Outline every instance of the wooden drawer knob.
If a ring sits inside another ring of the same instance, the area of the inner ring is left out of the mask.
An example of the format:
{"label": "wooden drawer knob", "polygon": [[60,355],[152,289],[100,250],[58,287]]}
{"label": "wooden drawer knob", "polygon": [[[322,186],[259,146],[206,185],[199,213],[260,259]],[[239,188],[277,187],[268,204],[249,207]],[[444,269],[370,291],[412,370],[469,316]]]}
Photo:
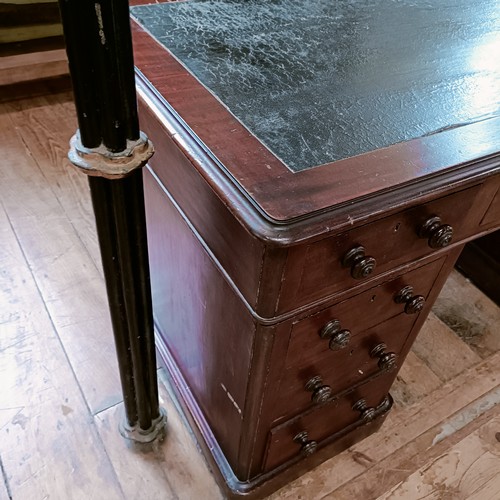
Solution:
{"label": "wooden drawer knob", "polygon": [[332,390],[330,386],[324,385],[322,380],[320,376],[315,376],[308,381],[305,386],[305,390],[312,392],[311,400],[316,404],[323,403],[329,400],[332,394]]}
{"label": "wooden drawer knob", "polygon": [[308,456],[314,453],[317,449],[318,445],[316,441],[308,439],[308,435],[307,431],[302,431],[296,435],[293,439],[294,442],[301,445],[300,451],[303,456]]}
{"label": "wooden drawer knob", "polygon": [[330,350],[339,350],[345,348],[349,343],[351,335],[350,331],[346,329],[342,329],[341,325],[339,320],[333,319],[326,324],[319,332],[320,337],[324,339],[330,339],[329,346]]}
{"label": "wooden drawer knob", "polygon": [[371,350],[370,355],[373,359],[379,357],[378,366],[380,370],[389,372],[395,369],[397,366],[396,362],[397,358],[397,354],[393,352],[386,352],[387,347],[385,343],[380,343]]}
{"label": "wooden drawer knob", "polygon": [[442,224],[439,216],[430,216],[420,228],[417,235],[421,238],[427,238],[429,247],[434,248],[442,248],[447,246],[451,243],[453,235],[453,227],[447,224]]}
{"label": "wooden drawer knob", "polygon": [[352,406],[353,410],[360,412],[360,420],[367,423],[370,422],[375,418],[376,412],[375,408],[367,406],[365,399],[360,399]]}
{"label": "wooden drawer knob", "polygon": [[413,295],[414,290],[412,286],[405,286],[395,295],[394,299],[396,303],[401,304],[405,304],[404,312],[407,314],[414,314],[420,312],[423,308],[425,304],[425,298],[421,295]]}
{"label": "wooden drawer knob", "polygon": [[351,276],[355,279],[361,279],[365,278],[371,274],[375,268],[376,264],[375,258],[365,255],[365,250],[363,246],[356,246],[348,251],[344,256],[342,260],[342,266],[346,268],[351,268]]}

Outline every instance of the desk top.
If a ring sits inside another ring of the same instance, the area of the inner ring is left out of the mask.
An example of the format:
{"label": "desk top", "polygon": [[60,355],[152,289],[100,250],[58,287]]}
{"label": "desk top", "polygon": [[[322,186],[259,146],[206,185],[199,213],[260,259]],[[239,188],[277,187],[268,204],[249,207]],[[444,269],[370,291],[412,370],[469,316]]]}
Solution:
{"label": "desk top", "polygon": [[500,111],[500,13],[497,1],[448,0],[433,2],[359,0],[355,1],[307,0],[192,0],[135,7],[132,11],[135,18],[193,74],[263,143],[294,172],[324,164],[444,130],[487,119]]}
{"label": "desk top", "polygon": [[220,162],[219,166],[236,180],[267,217],[279,221],[290,220],[419,180],[500,151],[500,11],[497,0],[431,2],[356,0],[191,0],[132,7],[132,15],[142,29],[135,25],[137,66],[147,82],[151,83],[192,132]]}

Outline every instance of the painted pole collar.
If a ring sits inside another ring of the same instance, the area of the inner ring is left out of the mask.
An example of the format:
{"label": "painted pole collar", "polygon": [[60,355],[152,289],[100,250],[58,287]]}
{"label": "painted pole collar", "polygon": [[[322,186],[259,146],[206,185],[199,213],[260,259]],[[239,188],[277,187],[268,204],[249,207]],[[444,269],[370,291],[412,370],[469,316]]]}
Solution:
{"label": "painted pole collar", "polygon": [[135,170],[145,165],[154,152],[153,146],[144,132],[140,132],[140,138],[136,141],[127,141],[127,146],[123,151],[117,152],[112,152],[103,145],[96,148],[86,148],[81,142],[79,131],[77,131],[70,141],[70,148],[68,156],[73,165],[86,174],[92,176],[103,177],[109,179],[119,179],[125,177]]}

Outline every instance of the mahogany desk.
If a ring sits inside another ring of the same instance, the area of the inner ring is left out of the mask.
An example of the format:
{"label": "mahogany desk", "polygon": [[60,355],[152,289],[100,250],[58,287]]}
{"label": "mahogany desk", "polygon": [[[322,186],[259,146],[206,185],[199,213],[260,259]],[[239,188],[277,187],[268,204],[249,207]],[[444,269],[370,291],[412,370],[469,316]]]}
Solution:
{"label": "mahogany desk", "polygon": [[388,390],[465,242],[500,227],[500,15],[495,1],[421,3],[417,2],[301,0],[190,0],[186,2],[141,5],[132,9],[141,126],[157,148],[145,174],[147,213],[155,321],[160,355],[191,423],[223,486],[232,494],[264,494],[379,428],[392,403]]}

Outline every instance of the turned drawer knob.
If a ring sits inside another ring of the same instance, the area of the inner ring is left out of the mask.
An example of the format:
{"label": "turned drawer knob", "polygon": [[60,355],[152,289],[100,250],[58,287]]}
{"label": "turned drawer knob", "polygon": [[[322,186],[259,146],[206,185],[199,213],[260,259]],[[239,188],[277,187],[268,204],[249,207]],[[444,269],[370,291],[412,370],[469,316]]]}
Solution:
{"label": "turned drawer knob", "polygon": [[363,246],[356,246],[348,251],[344,256],[342,262],[342,266],[346,268],[351,267],[351,276],[355,279],[361,279],[365,278],[371,274],[376,266],[376,262],[375,258],[365,255],[365,250]]}
{"label": "turned drawer knob", "polygon": [[296,435],[293,439],[294,442],[301,445],[301,455],[308,456],[314,453],[317,449],[318,445],[316,441],[308,439],[308,435],[307,431],[302,431]]}
{"label": "turned drawer knob", "polygon": [[341,325],[339,320],[335,319],[330,321],[320,330],[319,334],[321,338],[326,339],[330,339],[329,346],[330,350],[339,350],[345,348],[349,343],[351,335],[350,331],[346,329],[342,329]]}
{"label": "turned drawer knob", "polygon": [[451,242],[453,235],[453,227],[447,224],[442,224],[439,216],[432,216],[426,220],[420,228],[418,232],[419,238],[428,238],[428,245],[432,248],[442,248],[448,246]]}
{"label": "turned drawer knob", "polygon": [[329,400],[332,394],[332,390],[330,386],[324,385],[322,380],[320,376],[315,376],[308,381],[305,386],[305,390],[312,392],[311,400],[316,404],[323,403]]}
{"label": "turned drawer knob", "polygon": [[370,355],[373,359],[379,357],[378,366],[380,370],[389,372],[396,368],[397,366],[396,362],[397,358],[397,354],[393,352],[386,352],[387,347],[385,343],[380,343],[371,350]]}
{"label": "turned drawer knob", "polygon": [[405,286],[395,295],[394,299],[396,303],[401,304],[405,304],[404,312],[407,314],[414,314],[420,312],[423,308],[425,304],[425,298],[421,295],[413,295],[414,290],[412,286]]}
{"label": "turned drawer knob", "polygon": [[352,406],[353,410],[360,412],[360,419],[364,422],[370,422],[375,418],[376,412],[375,408],[367,406],[365,399],[360,399]]}

